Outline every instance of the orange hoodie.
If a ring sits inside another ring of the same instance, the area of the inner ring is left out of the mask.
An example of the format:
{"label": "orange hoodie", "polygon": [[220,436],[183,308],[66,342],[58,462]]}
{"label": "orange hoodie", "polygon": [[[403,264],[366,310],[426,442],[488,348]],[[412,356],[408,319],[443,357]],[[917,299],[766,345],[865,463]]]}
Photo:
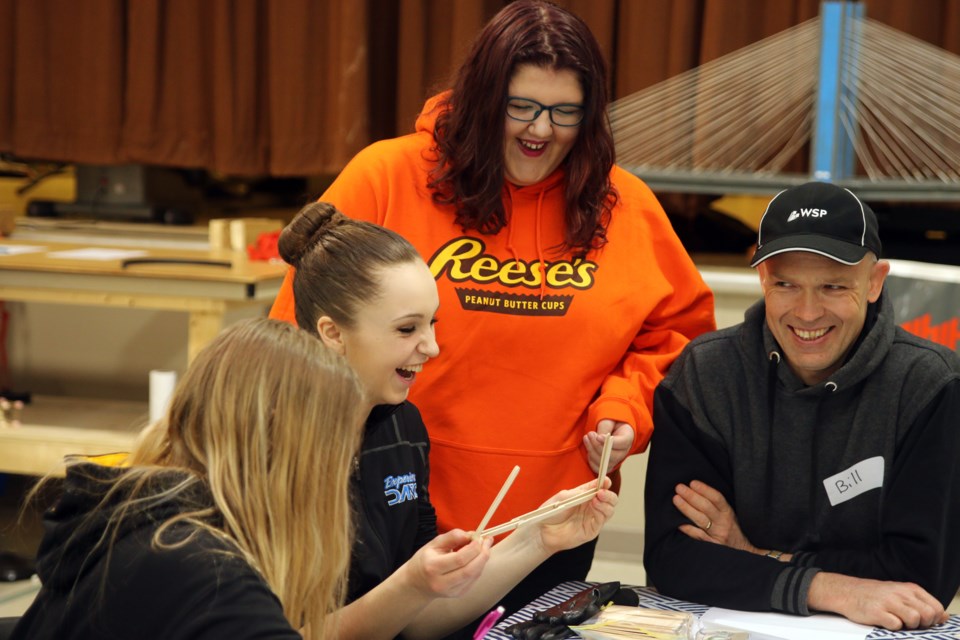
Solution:
{"label": "orange hoodie", "polygon": [[[418,376],[409,398],[421,411],[432,441],[430,491],[442,531],[456,527],[474,530],[515,464],[522,470],[490,524],[498,524],[535,508],[559,490],[571,488],[593,478],[581,440],[602,418],[626,422],[636,429],[633,453],[644,450],[652,432],[652,391],[690,338],[715,328],[712,295],[683,248],[655,196],[642,181],[616,166],[610,175],[619,195],[608,229],[608,245],[578,261],[555,250],[563,242],[563,167],[537,185],[503,189],[509,224],[495,236],[463,231],[455,224],[453,208],[434,204],[427,186],[438,96],[427,102],[414,134],[375,143],[357,154],[321,198],[353,217],[381,224],[405,236],[420,251],[437,280],[441,301],[436,330],[441,353]],[[294,322],[291,269],[270,315]]]}

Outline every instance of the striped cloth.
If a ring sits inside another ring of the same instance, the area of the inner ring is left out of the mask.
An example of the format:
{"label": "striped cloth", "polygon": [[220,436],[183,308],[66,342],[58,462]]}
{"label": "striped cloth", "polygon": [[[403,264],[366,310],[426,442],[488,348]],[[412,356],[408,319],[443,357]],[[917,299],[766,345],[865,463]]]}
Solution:
{"label": "striped cloth", "polygon": [[[502,620],[484,637],[488,640],[511,640],[511,636],[505,632],[506,628],[515,623],[530,620],[535,612],[563,602],[594,583],[573,581],[562,583],[514,614]],[[896,632],[877,628],[867,636],[867,640],[960,640],[960,616],[954,614],[945,624],[933,629],[918,631],[904,631]],[[634,590],[639,595],[639,606],[647,608],[691,613],[698,617],[708,610],[708,606],[679,600],[659,594],[645,587],[632,587],[623,585]]]}

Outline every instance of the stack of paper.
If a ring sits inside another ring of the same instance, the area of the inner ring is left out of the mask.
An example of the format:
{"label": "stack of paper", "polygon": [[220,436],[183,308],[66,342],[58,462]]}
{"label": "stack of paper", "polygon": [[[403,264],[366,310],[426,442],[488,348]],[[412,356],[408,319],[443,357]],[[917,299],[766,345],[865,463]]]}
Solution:
{"label": "stack of paper", "polygon": [[817,614],[810,616],[801,616],[773,613],[755,613],[717,608],[711,608],[701,616],[700,623],[704,628],[717,627],[730,627],[749,631],[751,640],[809,640],[813,638],[820,640],[863,640],[872,632],[873,628],[852,622],[840,616],[828,614]]}

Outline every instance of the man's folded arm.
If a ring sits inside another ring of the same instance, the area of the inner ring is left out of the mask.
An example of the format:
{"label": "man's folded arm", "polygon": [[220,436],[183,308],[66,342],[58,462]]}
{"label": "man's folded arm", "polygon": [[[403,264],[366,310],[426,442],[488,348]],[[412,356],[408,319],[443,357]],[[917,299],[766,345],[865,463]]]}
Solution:
{"label": "man's folded arm", "polygon": [[733,504],[730,482],[729,457],[723,442],[699,429],[689,412],[669,389],[661,385],[654,395],[654,428],[645,486],[645,539],[644,562],[650,584],[665,595],[716,606],[757,611],[775,610],[807,615],[806,598],[810,582],[818,570],[779,562],[774,559],[708,542],[694,540],[679,530],[679,526],[689,522],[672,503],[677,484],[700,480],[721,492]]}

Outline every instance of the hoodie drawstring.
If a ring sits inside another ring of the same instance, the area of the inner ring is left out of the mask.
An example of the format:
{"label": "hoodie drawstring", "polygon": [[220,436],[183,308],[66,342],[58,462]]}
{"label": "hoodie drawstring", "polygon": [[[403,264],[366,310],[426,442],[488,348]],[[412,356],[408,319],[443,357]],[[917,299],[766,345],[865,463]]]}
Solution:
{"label": "hoodie drawstring", "polygon": [[[767,478],[774,478],[774,459],[773,452],[777,449],[773,441],[774,434],[777,376],[777,368],[782,359],[780,353],[774,350],[768,354],[767,386],[767,413],[769,429],[769,446],[767,456]],[[773,482],[767,482],[768,492],[766,502],[772,507],[776,497],[772,492]]]}
{"label": "hoodie drawstring", "polygon": [[[809,532],[805,539],[801,541],[803,548],[816,548],[820,541],[820,533],[829,510],[823,503],[826,497],[822,488],[822,481],[818,476],[817,457],[819,434],[819,417],[822,410],[826,393],[818,397],[812,426],[813,430],[811,437],[812,441],[811,452],[811,480],[809,503],[812,507],[814,516]],[[824,392],[836,393],[838,386],[834,381],[827,381],[824,385]]]}
{"label": "hoodie drawstring", "polygon": [[[537,196],[535,227],[535,235],[537,263],[540,274],[540,297],[541,303],[546,295],[546,264],[544,259],[542,241],[542,205],[547,189],[541,189]],[[513,199],[509,187],[505,192],[509,202],[509,212],[506,223],[507,229],[506,248],[512,256],[515,263],[519,264],[520,260],[513,243],[514,223]]]}
{"label": "hoodie drawstring", "polygon": [[543,257],[541,235],[542,204],[545,192],[545,190],[541,190],[538,196],[536,211],[536,246],[538,263],[541,272],[540,295],[540,301],[542,302],[545,296],[546,286],[545,287],[546,274],[545,263]]}
{"label": "hoodie drawstring", "polygon": [[[826,510],[820,507],[824,498],[823,493],[819,488],[821,484],[818,478],[817,459],[815,453],[818,449],[817,442],[819,435],[819,419],[824,399],[820,396],[817,400],[815,416],[812,422],[811,445],[810,474],[810,480],[808,504],[812,506],[814,515],[813,522],[795,548],[814,549],[819,542],[819,533],[826,515]],[[776,390],[778,382],[777,369],[782,360],[781,354],[775,350],[768,354],[768,370],[767,411],[770,428],[769,433],[769,452],[767,458],[767,478],[773,478],[774,466],[773,453],[777,447],[773,440],[775,430]],[[833,393],[837,391],[838,385],[832,381],[827,381],[824,385],[824,390]],[[767,499],[768,504],[777,499],[775,495],[768,494]]]}
{"label": "hoodie drawstring", "polygon": [[512,196],[510,189],[508,187],[505,192],[510,205],[506,223],[507,225],[507,234],[506,247],[513,257],[515,264],[519,264],[519,257],[513,243],[514,220]]}

